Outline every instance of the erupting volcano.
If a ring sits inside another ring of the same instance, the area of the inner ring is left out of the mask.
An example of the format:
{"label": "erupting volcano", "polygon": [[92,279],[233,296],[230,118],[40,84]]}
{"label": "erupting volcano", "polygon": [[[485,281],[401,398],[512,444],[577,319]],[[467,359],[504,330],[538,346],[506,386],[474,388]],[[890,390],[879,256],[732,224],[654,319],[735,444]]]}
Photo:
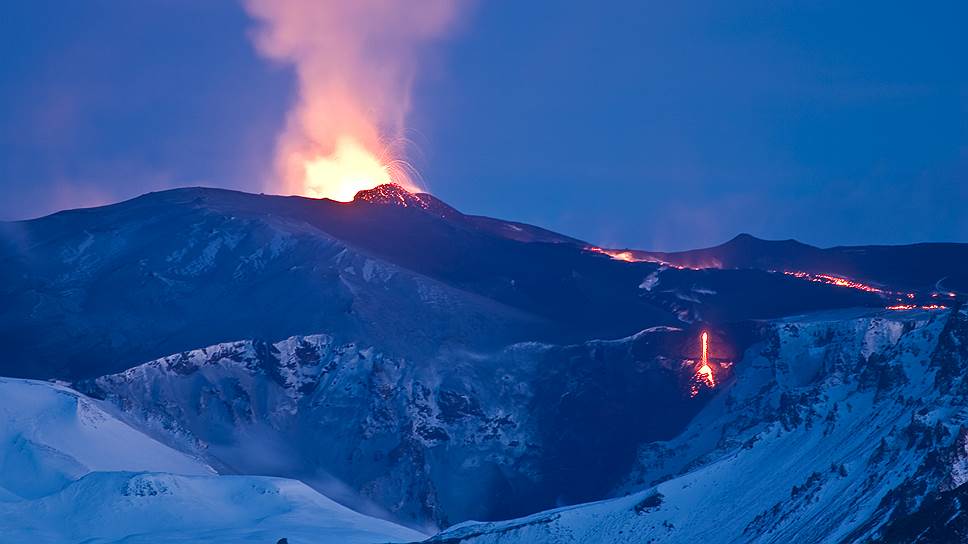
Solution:
{"label": "erupting volcano", "polygon": [[385,157],[390,153],[385,151],[378,155],[372,152],[350,136],[341,136],[337,141],[334,149],[331,154],[307,159],[299,155],[293,159],[302,162],[304,174],[302,188],[296,187],[296,191],[313,198],[324,198],[344,202],[352,201],[355,195],[360,191],[372,189],[381,185],[395,184],[411,192],[418,191],[408,174],[409,164],[402,160]]}
{"label": "erupting volcano", "polygon": [[416,10],[407,2],[383,2],[379,0],[357,0],[344,2],[301,0],[245,0],[246,11],[259,23],[253,38],[259,54],[293,68],[297,81],[297,98],[289,112],[286,125],[277,142],[275,172],[267,181],[269,191],[350,202],[357,192],[392,183],[411,191],[416,189],[414,169],[405,161],[406,121],[411,105],[411,86],[417,75],[417,52],[444,36],[454,23],[461,6],[448,0],[426,0]]}

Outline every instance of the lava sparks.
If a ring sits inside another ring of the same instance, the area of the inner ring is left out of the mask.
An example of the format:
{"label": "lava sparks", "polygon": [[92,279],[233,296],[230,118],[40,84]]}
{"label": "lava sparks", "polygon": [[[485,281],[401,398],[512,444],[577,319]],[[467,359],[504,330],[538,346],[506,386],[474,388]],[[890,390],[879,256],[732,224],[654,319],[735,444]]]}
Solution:
{"label": "lava sparks", "polygon": [[366,149],[351,137],[343,136],[337,140],[336,146],[332,154],[304,161],[303,194],[313,198],[327,198],[338,201],[350,202],[359,191],[370,189],[381,185],[394,183],[412,192],[417,190],[405,169],[394,166],[402,161],[383,161]]}

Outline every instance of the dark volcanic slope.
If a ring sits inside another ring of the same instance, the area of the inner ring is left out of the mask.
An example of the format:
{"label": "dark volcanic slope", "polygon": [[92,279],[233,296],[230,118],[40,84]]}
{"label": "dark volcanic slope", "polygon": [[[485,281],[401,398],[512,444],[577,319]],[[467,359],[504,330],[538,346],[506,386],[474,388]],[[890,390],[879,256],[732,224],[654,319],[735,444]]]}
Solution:
{"label": "dark volcanic slope", "polygon": [[894,519],[886,525],[881,535],[873,544],[947,544],[968,542],[968,488],[968,483],[955,489],[938,493],[927,498],[920,508],[914,512]]}
{"label": "dark volcanic slope", "polygon": [[0,375],[74,378],[100,375],[168,354],[227,341],[256,338],[271,340],[319,332],[374,341],[390,352],[406,356],[450,345],[480,350],[522,340],[578,341],[626,336],[648,327],[711,318],[722,320],[768,317],[824,308],[883,304],[878,297],[756,271],[736,272],[662,270],[654,263],[627,263],[587,250],[584,243],[537,227],[463,214],[427,194],[412,195],[392,185],[363,192],[351,203],[193,188],[153,193],[111,206],[62,212],[36,220],[0,224],[0,341],[5,346]]}
{"label": "dark volcanic slope", "polygon": [[938,283],[940,288],[959,291],[968,291],[968,244],[950,243],[925,243],[897,246],[844,246],[822,249],[793,240],[773,241],[759,239],[747,234],[742,234],[723,244],[710,248],[668,253],[635,251],[636,255],[681,266],[753,269],[833,274],[906,289],[934,289]]}

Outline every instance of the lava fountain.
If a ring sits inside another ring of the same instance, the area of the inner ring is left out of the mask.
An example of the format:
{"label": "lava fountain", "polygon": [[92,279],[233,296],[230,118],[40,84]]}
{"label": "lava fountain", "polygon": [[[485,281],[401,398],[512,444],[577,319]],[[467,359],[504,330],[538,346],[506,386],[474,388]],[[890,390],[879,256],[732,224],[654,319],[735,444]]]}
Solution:
{"label": "lava fountain", "polygon": [[247,12],[259,23],[253,36],[255,47],[262,56],[293,68],[297,84],[296,99],[287,116],[286,124],[276,143],[275,172],[267,184],[270,191],[350,202],[357,192],[392,182],[410,191],[418,189],[413,168],[405,160],[404,147],[407,143],[405,121],[410,110],[412,83],[418,74],[417,61],[424,48],[447,34],[468,2],[461,0],[422,0],[418,8],[409,0],[243,0]]}
{"label": "lava fountain", "polygon": [[330,155],[307,158],[297,157],[296,161],[301,161],[303,171],[301,192],[306,196],[314,198],[325,198],[345,202],[351,201],[359,191],[371,189],[379,185],[394,183],[411,192],[419,190],[413,182],[407,171],[408,164],[398,159],[383,158],[371,152],[350,136],[342,136],[337,140],[335,148]]}
{"label": "lava fountain", "polygon": [[697,371],[698,376],[711,388],[715,387],[716,383],[713,371],[708,362],[708,333],[704,331],[701,335],[701,356],[700,365]]}
{"label": "lava fountain", "polygon": [[696,397],[702,388],[714,389],[718,384],[716,377],[716,371],[712,365],[716,365],[721,369],[730,367],[731,363],[724,362],[714,363],[710,363],[709,354],[709,337],[708,332],[703,331],[700,336],[700,357],[699,361],[690,360],[686,362],[693,365],[693,374],[690,380],[690,397]]}

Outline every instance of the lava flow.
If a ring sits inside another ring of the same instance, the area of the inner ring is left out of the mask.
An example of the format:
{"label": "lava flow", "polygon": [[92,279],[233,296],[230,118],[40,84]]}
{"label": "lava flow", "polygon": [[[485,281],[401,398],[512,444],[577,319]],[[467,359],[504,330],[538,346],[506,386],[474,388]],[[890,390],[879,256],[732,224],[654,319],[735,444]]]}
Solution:
{"label": "lava flow", "polygon": [[[690,389],[690,396],[693,397],[697,396],[702,386],[712,389],[717,386],[716,376],[712,366],[710,365],[708,355],[708,333],[703,331],[700,338],[701,346],[701,356],[699,361],[695,365],[695,372],[691,380]],[[725,367],[728,365],[721,365]]]}
{"label": "lava flow", "polygon": [[[911,299],[916,299],[916,294],[911,292],[891,291],[876,287],[843,277],[835,276],[828,274],[816,274],[799,271],[784,271],[783,273],[794,277],[820,283],[859,290],[884,296],[900,297],[898,301],[904,298]],[[888,307],[888,309],[907,309],[918,307],[903,304],[899,304],[893,307]]]}
{"label": "lava flow", "polygon": [[873,293],[886,293],[882,289],[845,278],[826,274],[813,274],[805,272],[793,271],[784,271],[784,274],[811,281],[860,290]]}
{"label": "lava flow", "polygon": [[701,357],[700,366],[697,372],[697,376],[701,378],[711,388],[716,386],[715,378],[712,370],[708,363],[708,333],[704,331],[701,336]]}
{"label": "lava flow", "polygon": [[[683,270],[687,269],[692,270],[700,270],[703,268],[682,266],[657,259],[650,256],[642,256],[636,255],[632,250],[620,250],[608,249],[595,246],[587,246],[585,249],[589,251],[609,256],[613,259],[628,262],[652,262],[668,268],[673,268]],[[704,268],[720,268],[717,266],[709,266]]]}
{"label": "lava flow", "polygon": [[904,310],[912,310],[916,309],[927,310],[935,310],[948,308],[946,306],[938,304],[919,305],[915,304],[896,304],[898,305],[887,306],[886,309],[899,311]]}
{"label": "lava flow", "polygon": [[619,251],[606,249],[594,246],[590,246],[585,249],[593,252],[606,255],[614,259],[629,262],[641,262],[643,259],[637,259],[631,251]]}

